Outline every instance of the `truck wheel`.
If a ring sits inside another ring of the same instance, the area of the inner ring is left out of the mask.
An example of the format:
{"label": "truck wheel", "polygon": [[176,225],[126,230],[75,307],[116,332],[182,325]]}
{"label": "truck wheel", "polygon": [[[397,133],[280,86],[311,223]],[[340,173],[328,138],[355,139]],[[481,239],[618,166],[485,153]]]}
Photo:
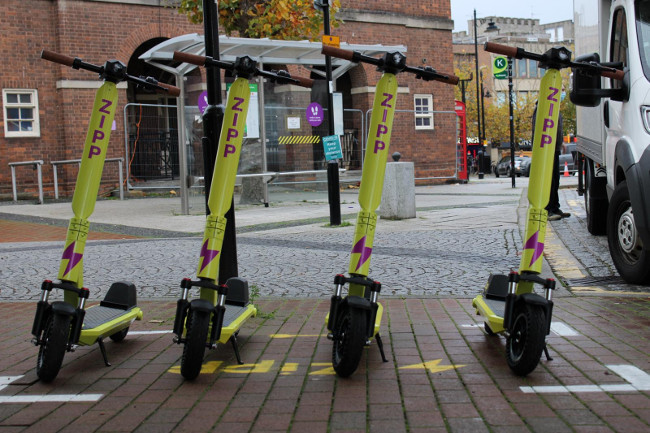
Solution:
{"label": "truck wheel", "polygon": [[593,163],[591,160],[586,162],[585,189],[585,207],[587,218],[587,228],[590,234],[595,235],[605,235],[607,232],[607,211],[608,203],[606,197],[606,178],[596,178]]}
{"label": "truck wheel", "polygon": [[609,205],[607,224],[608,243],[611,256],[616,268],[621,276],[629,283],[638,284],[650,284],[650,252],[645,248],[636,228],[633,211],[630,200],[626,181],[622,181],[616,186]]}
{"label": "truck wheel", "polygon": [[357,368],[361,358],[366,339],[365,332],[366,316],[362,310],[355,308],[347,308],[343,311],[339,312],[337,322],[333,331],[334,337],[334,341],[332,355],[333,368],[340,377],[349,377]]}
{"label": "truck wheel", "polygon": [[67,346],[70,331],[71,317],[66,315],[54,314],[48,318],[43,336],[44,341],[39,349],[36,372],[40,380],[44,382],[50,382],[54,380],[58,373],[61,367]]}

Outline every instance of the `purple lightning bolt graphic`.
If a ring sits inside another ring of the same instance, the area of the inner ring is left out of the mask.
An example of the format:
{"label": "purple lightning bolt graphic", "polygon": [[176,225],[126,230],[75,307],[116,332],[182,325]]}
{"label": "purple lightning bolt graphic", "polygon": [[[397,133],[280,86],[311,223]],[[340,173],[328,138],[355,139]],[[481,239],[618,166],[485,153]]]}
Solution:
{"label": "purple lightning bolt graphic", "polygon": [[219,250],[212,250],[208,249],[208,241],[207,238],[203,245],[201,250],[200,257],[203,257],[203,261],[199,272],[202,272],[209,263],[219,254]]}
{"label": "purple lightning bolt graphic", "polygon": [[68,259],[68,264],[64,273],[64,275],[68,274],[81,260],[84,254],[76,253],[74,252],[75,242],[73,242],[63,251],[62,259]]}
{"label": "purple lightning bolt graphic", "polygon": [[352,250],[352,254],[357,253],[361,254],[360,258],[355,271],[359,269],[370,257],[373,249],[365,246],[366,236],[363,236],[354,246]]}
{"label": "purple lightning bolt graphic", "polygon": [[529,265],[530,266],[542,255],[544,248],[544,243],[539,243],[538,238],[539,232],[537,231],[527,240],[524,246],[524,249],[535,249]]}

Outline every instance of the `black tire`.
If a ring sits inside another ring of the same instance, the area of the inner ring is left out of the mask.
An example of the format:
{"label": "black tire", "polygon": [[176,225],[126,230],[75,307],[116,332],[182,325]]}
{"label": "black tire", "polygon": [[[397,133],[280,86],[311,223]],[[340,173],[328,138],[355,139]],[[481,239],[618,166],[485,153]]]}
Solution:
{"label": "black tire", "polygon": [[616,187],[610,201],[607,217],[607,229],[609,249],[614,264],[620,275],[629,283],[646,285],[650,283],[650,253],[644,246],[637,230],[626,181],[622,181]]}
{"label": "black tire", "polygon": [[506,340],[506,356],[507,364],[516,375],[521,376],[526,376],[535,369],[538,364],[545,346],[546,324],[544,309],[538,305],[521,303],[515,307],[513,324],[509,336]]}
{"label": "black tire", "polygon": [[68,340],[71,328],[70,326],[72,318],[70,316],[54,314],[47,319],[43,336],[44,342],[39,348],[36,372],[40,380],[44,382],[50,382],[55,379],[62,365],[63,359],[67,348]]}
{"label": "black tire", "polygon": [[335,372],[341,377],[348,377],[354,373],[358,367],[366,341],[366,314],[362,310],[354,308],[347,308],[342,311],[340,311],[333,331],[334,337],[334,341],[332,353],[332,361]]}
{"label": "black tire", "polygon": [[587,216],[587,230],[593,235],[603,235],[607,233],[607,213],[608,205],[606,193],[606,178],[602,177],[595,177],[595,173],[592,161],[588,160],[585,163],[585,191],[584,195],[586,216]]}
{"label": "black tire", "polygon": [[209,327],[210,314],[203,311],[189,310],[186,325],[186,335],[181,362],[181,373],[184,378],[188,380],[193,380],[199,375],[202,366],[206,345]]}
{"label": "black tire", "polygon": [[123,341],[126,337],[128,333],[129,329],[129,327],[126,328],[113,334],[109,336],[110,339],[115,342],[119,342]]}
{"label": "black tire", "polygon": [[494,173],[495,173],[495,177],[498,178],[500,176],[499,173],[498,169],[495,168]]}

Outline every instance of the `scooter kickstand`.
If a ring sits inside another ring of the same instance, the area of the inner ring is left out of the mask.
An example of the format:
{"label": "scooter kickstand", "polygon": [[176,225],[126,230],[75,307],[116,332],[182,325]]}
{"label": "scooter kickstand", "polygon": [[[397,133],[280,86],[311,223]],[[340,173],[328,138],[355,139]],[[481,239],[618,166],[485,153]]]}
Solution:
{"label": "scooter kickstand", "polygon": [[233,334],[230,339],[232,345],[235,353],[238,364],[241,365],[243,364],[243,361],[241,360],[240,353],[239,354],[237,339],[236,334]]}
{"label": "scooter kickstand", "polygon": [[111,365],[112,364],[108,361],[106,349],[102,338],[98,339],[98,346],[99,344],[101,354],[102,354],[105,365],[105,366],[110,367]]}
{"label": "scooter kickstand", "polygon": [[379,348],[383,363],[384,362],[388,362],[387,358],[386,358],[381,337],[380,336],[378,332],[375,336],[375,338],[377,342],[378,348]]}
{"label": "scooter kickstand", "polygon": [[552,361],[553,359],[550,355],[548,349],[546,345],[544,347],[544,352],[547,359],[547,361]]}

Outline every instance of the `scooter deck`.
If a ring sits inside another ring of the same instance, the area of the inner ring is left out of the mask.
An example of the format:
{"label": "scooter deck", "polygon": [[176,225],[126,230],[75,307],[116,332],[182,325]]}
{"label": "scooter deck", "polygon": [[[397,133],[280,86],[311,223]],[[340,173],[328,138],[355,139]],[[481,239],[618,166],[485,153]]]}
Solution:
{"label": "scooter deck", "polygon": [[503,326],[503,318],[505,314],[505,299],[492,299],[486,298],[482,295],[477,295],[472,302],[472,306],[476,308],[478,314],[485,318],[491,330],[496,333],[502,332],[505,330]]}
{"label": "scooter deck", "polygon": [[229,341],[232,335],[238,331],[247,319],[256,315],[257,310],[253,304],[249,304],[244,306],[236,305],[230,305],[226,304],[226,309],[220,338],[218,341],[223,344]]}
{"label": "scooter deck", "polygon": [[91,345],[97,342],[98,339],[107,337],[130,326],[133,321],[142,319],[143,315],[142,310],[138,307],[133,307],[127,310],[97,305],[87,308],[84,320],[83,327],[79,341],[79,345]]}

